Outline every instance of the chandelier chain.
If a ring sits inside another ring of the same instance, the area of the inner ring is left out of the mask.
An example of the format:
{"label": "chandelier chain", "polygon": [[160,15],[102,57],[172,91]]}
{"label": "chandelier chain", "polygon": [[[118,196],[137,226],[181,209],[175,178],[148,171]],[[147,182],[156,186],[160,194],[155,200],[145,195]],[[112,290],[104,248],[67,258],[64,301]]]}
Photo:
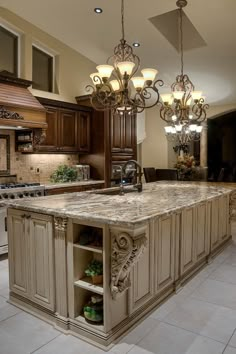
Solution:
{"label": "chandelier chain", "polygon": [[122,29],[122,40],[126,39],[125,38],[124,25],[124,0],[121,0],[121,15]]}
{"label": "chandelier chain", "polygon": [[184,65],[183,52],[183,11],[181,6],[179,10],[180,14],[180,19],[179,23],[180,27],[180,43],[181,59],[181,74],[183,77],[184,71],[183,73],[184,69]]}

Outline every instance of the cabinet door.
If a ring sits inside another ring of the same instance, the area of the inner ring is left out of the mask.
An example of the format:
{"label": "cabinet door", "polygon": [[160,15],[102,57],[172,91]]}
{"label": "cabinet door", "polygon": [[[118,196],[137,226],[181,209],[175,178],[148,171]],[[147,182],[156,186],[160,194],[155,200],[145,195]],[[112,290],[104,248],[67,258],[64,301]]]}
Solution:
{"label": "cabinet door", "polygon": [[174,253],[175,249],[175,236],[174,228],[175,216],[169,216],[163,217],[155,222],[155,260],[156,288],[156,292],[160,292],[164,288],[174,283],[174,277],[175,255]]}
{"label": "cabinet door", "polygon": [[77,127],[78,127],[77,136],[77,141],[78,151],[83,152],[89,152],[90,148],[90,113],[88,112],[78,112],[77,115],[78,122]]}
{"label": "cabinet door", "polygon": [[46,138],[42,144],[38,147],[38,150],[44,152],[56,152],[58,149],[58,117],[59,119],[58,110],[56,109],[48,106],[46,116],[46,121],[48,125],[48,127],[46,131]]}
{"label": "cabinet door", "polygon": [[8,210],[8,228],[9,250],[9,263],[10,285],[10,290],[27,298],[31,297],[30,296],[29,285],[29,252],[28,225],[25,215],[24,211],[12,210]]}
{"label": "cabinet door", "polygon": [[111,148],[112,152],[122,152],[123,148],[123,125],[124,121],[123,116],[121,116],[117,114],[112,114],[111,117]]}
{"label": "cabinet door", "polygon": [[211,243],[211,251],[215,249],[219,244],[219,199],[216,199],[212,201],[211,212],[211,231],[210,235]]}
{"label": "cabinet door", "polygon": [[135,116],[127,114],[123,116],[123,139],[122,148],[124,152],[129,153],[134,153],[134,151],[136,148],[136,116]]}
{"label": "cabinet door", "polygon": [[208,212],[207,203],[203,203],[196,207],[196,260],[199,260],[205,257],[209,254],[209,241],[210,243],[208,228]]}
{"label": "cabinet door", "polygon": [[228,216],[229,204],[229,198],[226,194],[226,196],[221,196],[219,199],[219,241],[220,243],[227,239],[229,235],[229,220]]}
{"label": "cabinet door", "polygon": [[30,277],[31,281],[31,300],[49,309],[53,310],[55,305],[54,302],[54,291],[53,268],[53,246],[52,223],[51,217],[46,215],[35,214],[31,214],[29,219],[30,235],[30,265],[31,273]]}
{"label": "cabinet door", "polygon": [[77,140],[77,115],[75,111],[65,110],[60,110],[59,131],[59,151],[66,152],[76,152],[78,151]]}
{"label": "cabinet door", "polygon": [[195,249],[196,245],[195,244],[196,235],[195,226],[195,207],[191,207],[185,209],[182,214],[182,219],[181,242],[181,247],[180,251],[181,259],[181,264],[180,268],[181,274],[182,275],[192,268],[195,262],[195,253],[196,255]]}

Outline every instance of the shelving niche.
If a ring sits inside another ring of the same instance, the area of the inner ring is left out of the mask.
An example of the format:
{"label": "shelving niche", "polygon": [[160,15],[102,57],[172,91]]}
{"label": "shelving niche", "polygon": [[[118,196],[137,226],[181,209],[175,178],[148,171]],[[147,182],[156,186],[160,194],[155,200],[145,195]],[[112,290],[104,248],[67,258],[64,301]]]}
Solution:
{"label": "shelving niche", "polygon": [[[105,272],[104,265],[105,263],[103,247],[104,232],[104,228],[93,226],[73,223],[73,278],[74,310],[74,319],[84,326],[91,326],[99,330],[104,331],[104,323],[98,323],[86,320],[83,313],[84,306],[88,303],[92,296],[97,294],[104,297],[104,284]],[[97,260],[103,262],[103,284],[92,284],[91,278],[85,275],[85,270],[88,266],[88,264],[93,260]],[[86,244],[86,238],[91,241]],[[104,307],[103,310],[103,319],[105,318],[104,313]],[[103,304],[105,302],[103,297]]]}

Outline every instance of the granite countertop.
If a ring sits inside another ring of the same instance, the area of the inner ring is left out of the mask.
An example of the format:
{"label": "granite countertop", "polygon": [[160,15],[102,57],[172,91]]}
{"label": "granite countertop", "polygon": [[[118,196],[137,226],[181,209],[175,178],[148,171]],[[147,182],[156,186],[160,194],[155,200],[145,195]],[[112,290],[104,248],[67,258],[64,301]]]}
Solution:
{"label": "granite countertop", "polygon": [[83,180],[79,181],[72,182],[58,183],[51,183],[45,184],[45,189],[48,190],[52,189],[61,188],[81,186],[87,186],[97,184],[104,184],[104,180]]}
{"label": "granite countertop", "polygon": [[143,184],[143,193],[134,192],[125,194],[124,196],[114,195],[97,194],[97,192],[85,192],[65,194],[31,199],[22,201],[18,200],[6,203],[14,208],[37,212],[57,216],[78,218],[84,220],[103,222],[110,224],[124,225],[133,226],[138,223],[142,223],[153,217],[169,214],[177,211],[189,206],[213,199],[221,195],[231,194],[232,190],[221,187],[196,185],[191,183],[171,182],[164,182],[160,183],[157,182],[153,183]]}

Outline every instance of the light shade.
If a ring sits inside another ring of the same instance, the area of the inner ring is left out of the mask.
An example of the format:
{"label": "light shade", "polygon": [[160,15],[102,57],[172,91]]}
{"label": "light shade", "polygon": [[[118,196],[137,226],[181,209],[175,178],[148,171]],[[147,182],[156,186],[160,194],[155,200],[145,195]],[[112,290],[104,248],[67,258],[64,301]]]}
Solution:
{"label": "light shade", "polygon": [[199,100],[202,96],[202,91],[194,91],[191,93],[193,100]]}
{"label": "light shade", "polygon": [[171,105],[173,101],[173,97],[172,94],[161,94],[161,98],[164,103],[169,103],[167,104]]}
{"label": "light shade", "polygon": [[131,78],[131,79],[134,85],[135,89],[139,89],[143,88],[145,81],[144,77],[135,77]]}
{"label": "light shade", "polygon": [[189,127],[190,131],[194,132],[195,130],[196,132],[197,126],[196,124],[195,124],[191,124]]}
{"label": "light shade", "polygon": [[201,133],[203,128],[202,126],[197,126],[196,131],[197,133]]}
{"label": "light shade", "polygon": [[158,72],[156,69],[148,68],[144,68],[146,69],[141,70],[141,72],[146,82],[148,80],[153,81],[155,78]]}
{"label": "light shade", "polygon": [[120,85],[118,81],[119,80],[112,80],[109,82],[112,87],[113,91],[119,91],[120,89]]}
{"label": "light shade", "polygon": [[172,116],[172,120],[174,123],[177,119],[177,116],[175,115]]}
{"label": "light shade", "polygon": [[173,91],[173,95],[175,99],[180,100],[181,100],[185,93],[184,91]]}
{"label": "light shade", "polygon": [[110,77],[113,70],[114,70],[113,66],[109,65],[100,65],[95,68],[97,69],[99,73],[102,78],[108,78]]}
{"label": "light shade", "polygon": [[127,75],[131,75],[131,74],[135,65],[135,63],[133,62],[127,61],[123,61],[125,62],[120,62],[117,64],[117,68],[118,68],[122,76],[124,76],[125,72]]}
{"label": "light shade", "polygon": [[166,133],[169,134],[172,132],[172,126],[165,126],[164,128]]}
{"label": "light shade", "polygon": [[182,130],[182,125],[180,124],[176,125],[175,126],[176,132],[181,132]]}
{"label": "light shade", "polygon": [[90,74],[90,78],[92,79],[94,85],[102,84],[101,83],[100,79],[99,81],[100,76],[101,75],[97,72],[95,73]]}

